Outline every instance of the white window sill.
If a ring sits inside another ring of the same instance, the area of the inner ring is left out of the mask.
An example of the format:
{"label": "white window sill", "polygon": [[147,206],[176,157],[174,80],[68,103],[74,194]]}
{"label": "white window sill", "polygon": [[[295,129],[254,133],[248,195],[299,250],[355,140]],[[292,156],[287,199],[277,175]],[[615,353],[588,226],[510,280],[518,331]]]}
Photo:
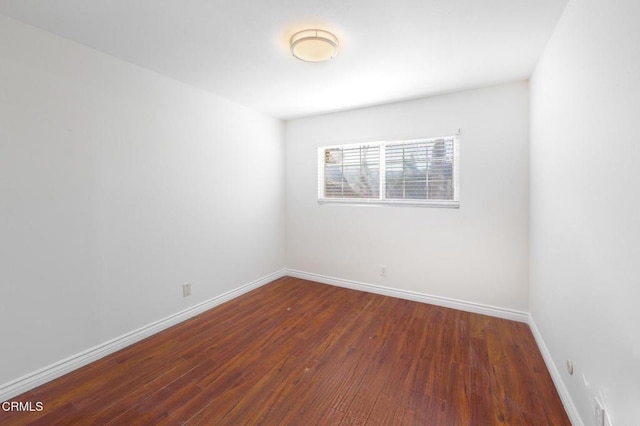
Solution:
{"label": "white window sill", "polygon": [[362,206],[366,205],[373,206],[401,206],[418,207],[441,208],[446,208],[459,209],[460,201],[431,201],[409,200],[391,200],[369,199],[345,199],[323,198],[318,199],[318,204],[325,205],[323,204],[332,205],[347,205]]}

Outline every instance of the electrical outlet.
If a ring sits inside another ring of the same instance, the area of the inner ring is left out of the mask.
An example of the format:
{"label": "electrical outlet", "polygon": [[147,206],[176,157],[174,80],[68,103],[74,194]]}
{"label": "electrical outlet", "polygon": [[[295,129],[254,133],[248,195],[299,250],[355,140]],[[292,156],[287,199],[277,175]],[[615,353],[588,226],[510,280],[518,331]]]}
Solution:
{"label": "electrical outlet", "polygon": [[567,369],[569,374],[573,376],[574,370],[573,362],[572,361],[568,359],[567,362]]}
{"label": "electrical outlet", "polygon": [[380,276],[383,277],[387,277],[387,266],[385,265],[381,265],[380,270]]}
{"label": "electrical outlet", "polygon": [[183,284],[183,297],[187,297],[187,296],[191,295],[191,283],[186,283],[188,284]]}

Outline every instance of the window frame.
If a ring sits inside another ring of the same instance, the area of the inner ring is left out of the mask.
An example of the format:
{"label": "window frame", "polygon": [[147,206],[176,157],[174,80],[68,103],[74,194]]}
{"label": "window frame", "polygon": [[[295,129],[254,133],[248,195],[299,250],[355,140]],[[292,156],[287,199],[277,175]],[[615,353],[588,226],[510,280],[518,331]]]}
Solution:
{"label": "window frame", "polygon": [[[430,207],[441,208],[459,208],[460,202],[459,168],[460,164],[459,134],[438,137],[423,137],[367,141],[351,143],[336,144],[318,147],[317,169],[317,200],[318,204],[353,205]],[[453,139],[453,200],[391,199],[386,198],[386,147],[390,145],[396,145],[416,143],[425,143],[433,142],[443,139]],[[365,146],[379,146],[379,163],[378,167],[379,181],[379,198],[371,198],[325,197],[325,151],[329,149],[362,147]]]}

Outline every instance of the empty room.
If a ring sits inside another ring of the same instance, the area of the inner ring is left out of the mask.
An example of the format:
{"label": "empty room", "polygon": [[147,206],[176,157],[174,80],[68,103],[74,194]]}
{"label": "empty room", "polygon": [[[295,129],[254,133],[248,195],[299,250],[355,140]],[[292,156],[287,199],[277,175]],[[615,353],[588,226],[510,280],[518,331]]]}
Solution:
{"label": "empty room", "polygon": [[640,4],[635,0],[403,0],[395,1],[101,0],[0,0],[0,425],[136,424],[239,425],[551,425],[630,426],[640,424],[640,203],[640,145],[633,127],[640,114]]}

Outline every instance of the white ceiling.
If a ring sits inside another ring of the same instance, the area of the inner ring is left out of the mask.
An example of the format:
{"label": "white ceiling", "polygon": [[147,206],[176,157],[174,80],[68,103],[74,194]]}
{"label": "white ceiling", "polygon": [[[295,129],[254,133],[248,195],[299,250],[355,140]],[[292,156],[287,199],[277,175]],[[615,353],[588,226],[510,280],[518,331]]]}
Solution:
{"label": "white ceiling", "polygon": [[[0,0],[0,13],[130,62],[211,92],[279,118],[290,118],[414,98],[528,78],[565,5],[565,0],[195,0]],[[316,27],[334,32],[340,40],[340,50],[336,59],[320,64],[303,63],[291,57],[287,39],[298,30]]]}

